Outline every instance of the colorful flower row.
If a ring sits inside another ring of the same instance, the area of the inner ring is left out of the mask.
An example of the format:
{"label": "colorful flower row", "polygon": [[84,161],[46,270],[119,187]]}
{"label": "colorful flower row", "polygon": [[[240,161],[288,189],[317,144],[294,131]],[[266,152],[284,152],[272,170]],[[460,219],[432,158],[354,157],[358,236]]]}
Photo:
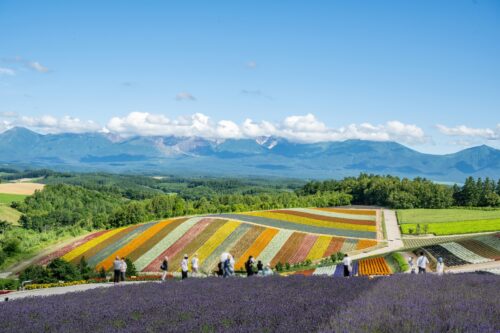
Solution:
{"label": "colorful flower row", "polygon": [[388,275],[392,273],[387,263],[383,257],[378,257],[374,258],[364,259],[359,260],[359,276],[384,275]]}

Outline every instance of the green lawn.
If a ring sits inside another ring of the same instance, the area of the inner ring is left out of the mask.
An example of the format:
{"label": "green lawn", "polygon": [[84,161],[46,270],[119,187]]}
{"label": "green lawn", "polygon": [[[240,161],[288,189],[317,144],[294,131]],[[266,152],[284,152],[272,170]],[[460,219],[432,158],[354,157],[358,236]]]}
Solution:
{"label": "green lawn", "polygon": [[[425,223],[428,227],[427,234],[444,235],[461,234],[483,232],[494,231],[500,231],[500,218],[496,219],[492,219],[465,221],[447,222],[429,223]],[[417,224],[406,223],[401,225],[401,229],[404,234],[409,234],[409,228],[413,229],[413,233],[415,233],[416,227]],[[420,224],[420,228],[422,233],[424,232],[423,225],[424,224]]]}
{"label": "green lawn", "polygon": [[19,219],[21,215],[21,213],[20,212],[12,208],[7,204],[4,204],[0,203],[0,220],[4,220],[10,223],[14,224],[18,224]]}
{"label": "green lawn", "polygon": [[0,204],[9,204],[14,201],[20,201],[25,200],[23,199],[27,197],[27,195],[13,194],[0,193]]}
{"label": "green lawn", "polygon": [[408,209],[397,211],[398,220],[399,224],[405,224],[410,223],[414,224],[418,223],[422,224],[448,222],[481,220],[496,219],[500,219],[500,209],[491,209],[487,210],[475,209]]}

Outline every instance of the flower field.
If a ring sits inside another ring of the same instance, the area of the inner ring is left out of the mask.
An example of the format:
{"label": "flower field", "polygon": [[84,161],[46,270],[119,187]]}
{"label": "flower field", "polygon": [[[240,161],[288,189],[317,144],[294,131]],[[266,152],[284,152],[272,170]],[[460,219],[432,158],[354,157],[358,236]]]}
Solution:
{"label": "flower field", "polygon": [[500,241],[499,234],[493,234],[495,235],[490,235],[452,242],[448,242],[422,247],[435,258],[442,257],[446,266],[457,266],[469,264],[477,264],[499,260],[500,260]]}
{"label": "flower field", "polygon": [[[214,271],[222,252],[232,253],[236,261],[236,269],[242,269],[246,260],[251,255],[265,263],[277,264],[277,262],[295,264],[307,260],[318,260],[338,252],[348,252],[366,249],[377,245],[377,240],[369,238],[353,238],[330,235],[335,230],[340,230],[338,226],[364,237],[368,233],[375,235],[376,221],[375,211],[364,210],[357,216],[354,210],[343,209],[339,210],[301,209],[303,210],[279,210],[241,214],[233,214],[237,219],[228,218],[227,214],[223,215],[171,219],[124,227],[93,233],[54,252],[41,259],[40,263],[46,263],[58,256],[76,264],[83,256],[90,265],[107,270],[111,269],[113,261],[116,256],[129,258],[140,272],[157,272],[165,255],[169,257],[170,270],[178,270],[182,257],[185,253],[191,256],[197,252],[201,270],[207,272]],[[277,222],[280,217],[280,224],[266,223],[260,224],[254,221],[247,221],[247,217]],[[318,234],[314,228],[330,231],[325,234]],[[302,227],[297,230],[293,229],[294,224]],[[310,227],[314,227],[311,232],[303,231]]]}
{"label": "flower field", "polygon": [[289,229],[303,232],[345,237],[352,238],[361,238],[369,240],[377,240],[377,229],[376,212],[369,210],[339,209],[298,209],[288,209],[265,211],[252,212],[237,214],[220,214],[221,217],[257,224],[274,228]]}
{"label": "flower field", "polygon": [[488,274],[463,274],[442,276],[402,274],[388,277],[371,279],[365,278],[339,279],[311,276],[272,277],[245,279],[191,279],[181,282],[170,280],[163,283],[145,283],[106,288],[99,288],[81,292],[43,297],[27,298],[0,303],[0,319],[2,332],[140,332],[404,332],[498,332],[500,328],[500,308],[498,304],[498,291],[500,287],[500,277]]}

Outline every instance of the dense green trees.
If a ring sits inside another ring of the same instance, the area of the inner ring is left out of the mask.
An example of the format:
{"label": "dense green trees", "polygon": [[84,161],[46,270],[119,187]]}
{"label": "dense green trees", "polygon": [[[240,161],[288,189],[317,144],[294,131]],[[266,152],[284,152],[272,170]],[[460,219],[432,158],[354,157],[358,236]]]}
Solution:
{"label": "dense green trees", "polygon": [[394,208],[445,208],[453,206],[496,207],[500,206],[500,181],[496,183],[489,179],[482,180],[469,177],[463,186],[456,185],[452,187],[421,178],[410,179],[391,176],[383,176],[362,174],[357,177],[348,177],[341,180],[314,181],[308,183],[296,192],[300,195],[323,193],[334,191],[352,194],[352,204],[384,206]]}

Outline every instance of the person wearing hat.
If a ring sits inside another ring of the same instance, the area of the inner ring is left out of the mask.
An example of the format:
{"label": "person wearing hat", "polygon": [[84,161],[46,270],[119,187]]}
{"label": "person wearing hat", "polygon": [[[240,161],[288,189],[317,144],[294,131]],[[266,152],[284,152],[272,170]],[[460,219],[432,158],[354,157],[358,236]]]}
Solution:
{"label": "person wearing hat", "polygon": [[181,268],[182,276],[182,280],[187,279],[188,275],[188,256],[189,255],[185,254],[183,260],[181,262]]}

